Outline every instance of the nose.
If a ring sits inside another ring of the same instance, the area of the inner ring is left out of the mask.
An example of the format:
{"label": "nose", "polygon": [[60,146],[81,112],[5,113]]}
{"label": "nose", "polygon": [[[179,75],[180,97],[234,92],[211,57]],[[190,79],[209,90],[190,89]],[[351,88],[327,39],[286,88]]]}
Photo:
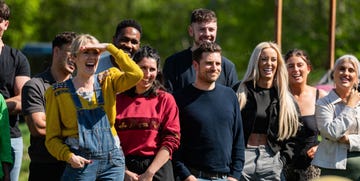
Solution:
{"label": "nose", "polygon": [[146,69],[144,70],[143,71],[144,77],[149,77],[150,75],[150,71]]}

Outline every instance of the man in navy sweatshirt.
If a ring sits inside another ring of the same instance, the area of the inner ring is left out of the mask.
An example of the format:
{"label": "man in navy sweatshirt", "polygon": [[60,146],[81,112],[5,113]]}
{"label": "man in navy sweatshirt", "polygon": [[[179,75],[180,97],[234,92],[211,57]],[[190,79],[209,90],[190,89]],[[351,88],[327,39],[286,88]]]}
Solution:
{"label": "man in navy sweatshirt", "polygon": [[192,52],[193,66],[196,73],[196,78],[194,83],[190,84],[183,89],[174,93],[179,110],[181,130],[181,141],[179,150],[174,153],[174,159],[175,173],[178,179],[188,181],[194,181],[198,179],[205,180],[228,180],[235,181],[240,179],[244,163],[244,143],[242,121],[237,97],[231,88],[215,83],[221,72],[221,50],[220,46],[212,42],[205,42]]}

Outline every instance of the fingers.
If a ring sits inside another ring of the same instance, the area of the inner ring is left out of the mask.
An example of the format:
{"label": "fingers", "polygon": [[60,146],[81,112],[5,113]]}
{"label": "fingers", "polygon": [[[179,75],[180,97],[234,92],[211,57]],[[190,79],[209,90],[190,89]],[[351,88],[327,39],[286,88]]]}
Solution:
{"label": "fingers", "polygon": [[85,165],[93,163],[92,162],[92,160],[88,160],[80,156],[78,156],[76,155],[70,162],[71,166],[74,168],[83,168]]}

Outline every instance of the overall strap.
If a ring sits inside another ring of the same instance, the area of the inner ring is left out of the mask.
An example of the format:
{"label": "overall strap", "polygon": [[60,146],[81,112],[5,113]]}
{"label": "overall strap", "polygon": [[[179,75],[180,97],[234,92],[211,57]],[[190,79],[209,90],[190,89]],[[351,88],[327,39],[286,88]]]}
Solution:
{"label": "overall strap", "polygon": [[98,105],[104,105],[104,101],[102,93],[101,85],[98,79],[98,74],[97,74],[95,75],[94,76],[94,88],[97,101]]}
{"label": "overall strap", "polygon": [[66,79],[66,84],[68,85],[72,98],[77,109],[81,109],[82,107],[81,102],[79,98],[77,93],[76,92],[75,88],[72,82],[72,79],[68,79],[67,81]]}

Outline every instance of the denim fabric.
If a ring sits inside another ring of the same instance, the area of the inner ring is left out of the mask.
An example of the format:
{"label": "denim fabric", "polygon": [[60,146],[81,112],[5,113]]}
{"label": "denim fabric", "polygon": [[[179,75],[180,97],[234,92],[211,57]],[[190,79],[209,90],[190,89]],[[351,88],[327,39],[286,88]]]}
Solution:
{"label": "denim fabric", "polygon": [[[79,135],[79,150],[71,150],[76,154],[93,161],[92,163],[87,165],[83,168],[73,168],[68,164],[65,169],[62,180],[66,181],[69,180],[82,180],[86,181],[99,180],[116,180],[121,181],[124,179],[125,165],[125,159],[122,150],[118,147],[112,134],[108,118],[102,106],[104,103],[101,88],[98,82],[96,81],[94,85],[96,95],[99,106],[94,109],[83,109],[80,101],[71,80],[67,81],[67,82],[71,92],[73,100],[77,108],[78,127]],[[97,77],[94,78],[97,80]]]}
{"label": "denim fabric", "polygon": [[245,163],[241,178],[240,177],[240,181],[261,180],[284,181],[285,179],[283,172],[283,164],[280,158],[280,152],[274,153],[269,146],[261,145],[259,146],[252,146],[245,149]]}
{"label": "denim fabric", "polygon": [[18,181],[21,168],[23,153],[23,141],[22,137],[17,137],[19,138],[11,138],[11,142],[12,152],[14,160],[14,163],[10,173],[10,177],[12,181]]}

